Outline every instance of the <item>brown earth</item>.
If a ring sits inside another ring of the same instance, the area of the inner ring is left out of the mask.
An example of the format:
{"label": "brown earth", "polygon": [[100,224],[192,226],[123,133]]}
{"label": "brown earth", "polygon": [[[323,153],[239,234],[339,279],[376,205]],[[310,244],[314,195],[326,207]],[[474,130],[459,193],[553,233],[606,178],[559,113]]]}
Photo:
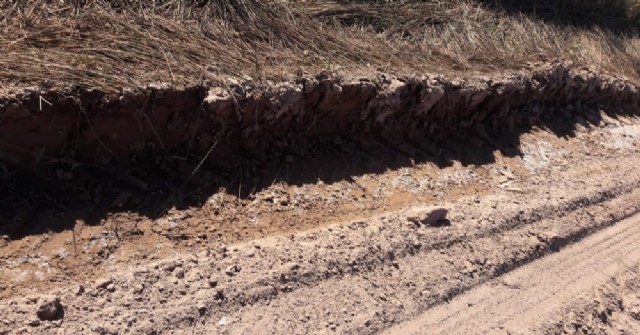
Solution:
{"label": "brown earth", "polygon": [[[558,253],[549,256],[504,275],[497,279],[476,287],[448,304],[443,304],[429,310],[415,319],[388,330],[384,334],[425,334],[478,333],[531,334],[555,317],[558,310],[566,305],[580,306],[578,298],[603,285],[611,278],[623,279],[634,274],[640,262],[640,250],[637,245],[640,234],[640,215],[620,221],[616,225],[575,244]],[[594,334],[598,330],[602,333],[615,333],[614,329],[635,334],[639,329],[640,319],[637,314],[639,305],[632,290],[637,283],[623,281],[615,291],[608,287],[602,291],[607,300],[593,299],[599,305],[593,306],[586,304],[588,308],[578,307],[585,315],[593,310],[596,318],[579,317],[569,314],[548,332]],[[621,310],[628,310],[627,318],[619,317]],[[612,329],[608,330],[597,323],[612,324]],[[621,275],[621,271],[630,273]]]}
{"label": "brown earth", "polygon": [[633,334],[640,333],[640,282],[639,269],[637,265],[631,266],[613,276],[610,281],[594,290],[586,292],[570,306],[563,309],[549,324],[542,328],[545,334]]}
{"label": "brown earth", "polygon": [[[4,164],[0,219],[5,236],[0,243],[0,334],[140,334],[375,333],[465,298],[463,293],[512,276],[549,254],[566,255],[565,247],[593,234],[597,238],[640,210],[640,146],[640,125],[636,119],[638,86],[627,80],[556,64],[541,67],[529,74],[461,81],[438,78],[398,78],[381,76],[353,80],[324,75],[264,90],[245,83],[226,89],[199,87],[182,91],[154,88],[116,96],[87,91],[44,93],[23,91],[1,101],[0,156]],[[434,207],[448,209],[447,219],[425,224],[413,219],[417,213],[428,214]],[[635,235],[628,235],[629,256],[637,252]],[[559,302],[552,310],[571,310]],[[47,101],[40,110],[40,96]]]}

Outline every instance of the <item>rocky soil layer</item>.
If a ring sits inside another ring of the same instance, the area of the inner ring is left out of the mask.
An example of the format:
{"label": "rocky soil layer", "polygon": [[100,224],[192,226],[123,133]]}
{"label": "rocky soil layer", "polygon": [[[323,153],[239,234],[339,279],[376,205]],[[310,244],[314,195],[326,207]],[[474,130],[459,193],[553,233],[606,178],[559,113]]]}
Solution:
{"label": "rocky soil layer", "polygon": [[[318,180],[318,164],[328,165],[326,153],[349,149],[367,157],[359,160],[367,162],[355,171],[343,172],[339,179],[428,160],[444,167],[458,161],[464,164],[490,163],[496,150],[507,156],[519,155],[519,136],[535,127],[547,128],[559,136],[573,136],[578,125],[606,125],[604,118],[635,115],[639,99],[638,87],[629,80],[557,63],[532,66],[531,71],[497,77],[456,80],[435,76],[398,78],[382,74],[364,79],[326,73],[289,83],[249,82],[197,86],[180,90],[158,86],[112,94],[83,89],[66,91],[20,90],[0,97],[0,169],[3,187],[8,190],[0,201],[0,232],[17,237],[39,224],[32,207],[51,209],[57,217],[63,212],[91,209],[104,212],[115,203],[126,204],[130,197],[154,195],[152,200],[129,204],[135,210],[155,208],[144,213],[156,219],[178,203],[200,206],[214,191],[203,191],[238,186],[238,197],[247,197],[251,191],[267,188],[280,178],[283,165],[297,165],[291,183],[305,184]],[[387,158],[390,151],[405,156],[376,165],[370,163],[380,161],[381,149]],[[103,216],[85,214],[76,217],[97,223]]]}
{"label": "rocky soil layer", "polygon": [[109,96],[94,91],[54,92],[23,91],[1,101],[0,140],[4,192],[0,197],[0,227],[7,235],[0,238],[0,334],[156,334],[377,333],[452,300],[470,290],[617,223],[640,211],[640,129],[637,118],[638,89],[631,81],[556,64],[538,67],[532,73],[501,78],[454,81],[438,77],[346,79],[325,74],[282,85],[249,83],[193,88],[180,91],[159,87]]}
{"label": "rocky soil layer", "polygon": [[314,137],[330,134],[351,135],[367,146],[368,139],[379,140],[405,150],[424,150],[430,154],[452,147],[446,143],[459,138],[479,146],[496,144],[505,133],[517,134],[533,126],[546,126],[560,132],[572,132],[576,116],[581,122],[601,123],[600,110],[615,115],[636,113],[639,99],[638,87],[629,80],[557,63],[532,66],[531,72],[466,80],[457,80],[434,76],[399,78],[381,74],[375,77],[353,78],[324,73],[314,77],[305,77],[294,83],[249,82],[199,86],[178,90],[160,85],[113,95],[94,90],[80,89],[62,92],[35,89],[10,92],[0,99],[0,157],[7,165],[33,167],[65,162],[106,165],[105,169],[144,163],[141,154],[151,149],[155,153],[180,153],[182,157],[203,156],[214,166],[223,168],[248,159],[279,159],[285,148],[289,155],[305,156]]}

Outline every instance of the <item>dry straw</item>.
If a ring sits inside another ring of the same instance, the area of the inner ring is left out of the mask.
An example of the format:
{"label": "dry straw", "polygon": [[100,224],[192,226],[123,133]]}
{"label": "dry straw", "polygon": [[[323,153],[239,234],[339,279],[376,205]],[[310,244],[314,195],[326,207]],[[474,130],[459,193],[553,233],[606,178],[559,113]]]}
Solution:
{"label": "dry straw", "polygon": [[156,83],[168,83],[175,86],[196,85],[205,81],[228,78],[279,79],[291,78],[301,66],[308,73],[338,68],[343,71],[356,73],[381,69],[393,73],[415,73],[434,72],[469,75],[469,71],[488,72],[522,68],[526,62],[556,58],[570,59],[579,64],[636,77],[640,70],[640,44],[636,31],[639,21],[637,1],[550,1],[532,1],[523,6],[517,1],[475,1],[469,0],[395,1],[170,0],[142,1],[24,0],[0,2],[0,75],[2,86],[88,86],[110,91]]}

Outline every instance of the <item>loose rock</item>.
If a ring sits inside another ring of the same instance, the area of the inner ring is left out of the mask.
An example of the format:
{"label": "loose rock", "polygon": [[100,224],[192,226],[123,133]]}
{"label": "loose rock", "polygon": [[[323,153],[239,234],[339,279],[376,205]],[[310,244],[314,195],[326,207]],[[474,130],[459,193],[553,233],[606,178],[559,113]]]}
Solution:
{"label": "loose rock", "polygon": [[111,278],[104,278],[97,281],[96,282],[96,287],[99,288],[105,289],[114,282],[113,281]]}
{"label": "loose rock", "polygon": [[63,309],[59,297],[48,297],[42,299],[42,302],[38,308],[36,314],[39,320],[46,321],[50,321],[62,318]]}
{"label": "loose rock", "polygon": [[420,208],[415,208],[408,210],[405,214],[407,220],[417,225],[438,226],[451,225],[446,218],[448,211],[447,209],[440,207],[422,207]]}

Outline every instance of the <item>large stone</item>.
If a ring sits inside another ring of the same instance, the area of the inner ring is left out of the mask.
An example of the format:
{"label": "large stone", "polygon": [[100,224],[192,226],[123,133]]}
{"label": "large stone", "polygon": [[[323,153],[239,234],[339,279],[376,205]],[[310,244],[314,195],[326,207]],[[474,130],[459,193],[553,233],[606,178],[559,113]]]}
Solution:
{"label": "large stone", "polygon": [[448,211],[446,208],[434,206],[428,207],[420,207],[414,208],[407,210],[404,214],[407,220],[415,224],[420,225],[420,224],[430,226],[442,226],[451,224],[446,218]]}
{"label": "large stone", "polygon": [[38,308],[36,313],[38,318],[43,321],[51,321],[56,320],[61,318],[63,313],[63,308],[58,297],[46,297],[41,299],[42,302]]}

